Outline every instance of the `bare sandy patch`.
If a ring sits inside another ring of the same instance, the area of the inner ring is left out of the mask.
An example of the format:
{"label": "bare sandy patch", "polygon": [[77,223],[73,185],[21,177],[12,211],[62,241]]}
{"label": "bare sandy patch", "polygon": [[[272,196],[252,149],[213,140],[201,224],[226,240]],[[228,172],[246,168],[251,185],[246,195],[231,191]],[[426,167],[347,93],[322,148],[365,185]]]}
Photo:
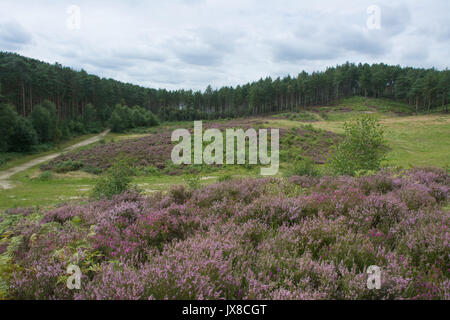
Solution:
{"label": "bare sandy patch", "polygon": [[203,177],[199,180],[207,180],[216,179],[219,177],[215,176],[205,176],[207,177]]}

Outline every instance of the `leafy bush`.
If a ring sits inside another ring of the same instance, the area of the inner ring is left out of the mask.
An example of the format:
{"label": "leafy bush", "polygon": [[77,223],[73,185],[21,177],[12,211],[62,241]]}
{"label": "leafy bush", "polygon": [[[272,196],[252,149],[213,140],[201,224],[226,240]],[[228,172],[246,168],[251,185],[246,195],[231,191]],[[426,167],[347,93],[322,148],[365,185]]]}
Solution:
{"label": "leafy bush", "polygon": [[109,122],[110,126],[112,132],[123,132],[126,130],[138,127],[151,126],[155,126],[159,123],[155,115],[150,111],[138,106],[131,108],[127,106],[118,104],[115,108],[111,115]]}
{"label": "leafy bush", "polygon": [[85,129],[83,123],[79,121],[73,120],[71,120],[68,124],[68,126],[71,132],[78,134],[83,134],[85,133]]}
{"label": "leafy bush", "polygon": [[134,171],[130,164],[130,160],[126,158],[120,158],[120,159],[113,164],[113,165],[105,174],[98,178],[95,184],[92,195],[96,199],[105,198],[111,199],[115,195],[120,194],[130,189],[132,178]]}
{"label": "leafy bush", "polygon": [[363,116],[350,123],[344,123],[345,135],[344,141],[332,150],[329,162],[330,167],[333,173],[339,175],[355,175],[356,171],[363,170],[367,171],[372,170],[379,170],[387,152],[388,148],[384,138],[384,130],[378,120],[369,116]]}
{"label": "leafy bush", "polygon": [[303,159],[305,160],[295,162],[292,167],[288,170],[286,175],[289,177],[290,176],[314,176],[312,177],[320,176],[321,174],[317,167],[316,167],[311,159],[307,158]]}
{"label": "leafy bush", "polygon": [[2,137],[0,140],[0,152],[7,152],[9,148],[9,139],[11,134],[14,130],[14,125],[17,117],[17,113],[13,105],[7,104],[3,104],[3,102],[0,106],[0,136]]}
{"label": "leafy bush", "polygon": [[52,143],[44,143],[42,144],[33,145],[30,152],[35,153],[45,152],[50,150],[55,147],[54,146]]}
{"label": "leafy bush", "polygon": [[220,182],[231,181],[233,179],[233,175],[229,174],[225,174],[225,175],[220,176],[218,180]]}
{"label": "leafy bush", "polygon": [[131,127],[131,111],[129,108],[121,106],[122,105],[117,105],[112,113],[110,118],[109,121],[109,125],[111,129],[112,132],[122,132]]}
{"label": "leafy bush", "polygon": [[58,142],[62,134],[58,129],[58,119],[55,104],[47,100],[44,100],[43,104],[34,106],[33,110],[30,115],[33,125],[38,135],[39,140],[41,143],[52,142]]}
{"label": "leafy bush", "polygon": [[41,173],[40,174],[37,178],[37,180],[42,181],[48,181],[52,179],[53,177],[53,173],[50,171],[45,171]]}
{"label": "leafy bush", "polygon": [[67,160],[68,161],[61,162],[56,165],[54,169],[56,173],[66,173],[68,172],[80,170],[83,166],[83,164],[81,161],[77,161]]}
{"label": "leafy bush", "polygon": [[161,173],[159,169],[155,167],[150,165],[151,166],[147,166],[138,168],[138,173],[144,176],[151,176],[160,175]]}
{"label": "leafy bush", "polygon": [[189,175],[189,176],[185,178],[185,182],[190,190],[196,190],[200,188],[201,186],[201,182],[200,177],[201,176],[193,174],[195,175]]}
{"label": "leafy bush", "polygon": [[84,165],[82,169],[84,172],[96,175],[98,175],[102,173],[102,169],[91,165]]}
{"label": "leafy bush", "polygon": [[5,164],[9,161],[10,161],[16,157],[17,156],[13,153],[0,153],[0,166],[4,165]]}
{"label": "leafy bush", "polygon": [[96,119],[96,112],[95,107],[91,104],[87,104],[84,109],[83,116],[82,115],[83,126],[86,131],[91,133],[95,133],[100,132],[101,128],[102,127],[101,122]]}
{"label": "leafy bush", "polygon": [[13,105],[7,104],[0,104],[0,121],[1,125],[0,130],[0,152],[6,152],[10,151],[15,152],[27,152],[31,151],[33,146],[37,144],[38,140],[37,134],[30,120],[18,115]]}
{"label": "leafy bush", "polygon": [[16,121],[14,126],[13,133],[10,138],[10,150],[18,152],[27,152],[31,151],[32,147],[37,144],[38,140],[38,136],[29,119],[21,117],[18,117]]}

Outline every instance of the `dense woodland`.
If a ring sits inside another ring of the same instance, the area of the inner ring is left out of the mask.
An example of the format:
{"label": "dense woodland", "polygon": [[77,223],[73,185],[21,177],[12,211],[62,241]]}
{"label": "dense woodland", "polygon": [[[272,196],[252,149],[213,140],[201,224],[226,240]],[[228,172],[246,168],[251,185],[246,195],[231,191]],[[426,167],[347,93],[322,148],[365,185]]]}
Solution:
{"label": "dense woodland", "polygon": [[[415,112],[429,111],[447,104],[450,99],[450,70],[421,69],[380,64],[354,64],[350,63],[330,68],[323,72],[301,73],[296,77],[288,76],[282,79],[272,79],[268,77],[255,82],[235,87],[223,87],[215,90],[209,86],[205,91],[153,89],[91,75],[83,70],[77,71],[57,63],[53,65],[12,53],[0,52],[0,102],[3,106],[0,117],[5,120],[14,107],[18,118],[15,129],[2,128],[1,132],[14,130],[18,132],[32,123],[35,132],[24,134],[27,139],[42,143],[58,140],[77,133],[97,131],[109,125],[116,131],[122,131],[134,126],[156,124],[158,118],[162,120],[184,120],[207,119],[266,114],[276,112],[297,111],[307,107],[332,104],[340,99],[357,95],[376,98],[383,97],[408,103]],[[47,118],[52,118],[50,128],[40,128],[40,124]],[[124,106],[137,106],[132,108],[124,108]],[[0,147],[0,151],[5,151],[5,147]],[[8,111],[5,104],[10,104]]]}

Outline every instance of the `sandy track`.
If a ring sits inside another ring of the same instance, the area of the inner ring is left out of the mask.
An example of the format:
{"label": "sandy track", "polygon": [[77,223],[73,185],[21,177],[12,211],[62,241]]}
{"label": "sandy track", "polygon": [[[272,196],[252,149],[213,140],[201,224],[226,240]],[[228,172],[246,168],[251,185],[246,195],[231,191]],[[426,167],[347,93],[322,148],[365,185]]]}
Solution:
{"label": "sandy track", "polygon": [[18,173],[38,165],[45,162],[49,161],[59,156],[64,153],[69,152],[81,147],[97,142],[108,134],[110,130],[107,130],[100,134],[68,147],[59,153],[52,154],[34,159],[30,161],[15,167],[9,169],[4,171],[0,171],[0,189],[9,189],[15,187],[8,179],[14,175]]}

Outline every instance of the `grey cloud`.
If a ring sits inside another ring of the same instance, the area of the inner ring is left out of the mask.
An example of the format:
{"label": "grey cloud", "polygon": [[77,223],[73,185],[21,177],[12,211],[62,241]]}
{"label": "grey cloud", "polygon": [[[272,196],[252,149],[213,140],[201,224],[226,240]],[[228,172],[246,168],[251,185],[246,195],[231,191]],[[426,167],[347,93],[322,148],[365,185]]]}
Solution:
{"label": "grey cloud", "polygon": [[339,50],[334,50],[331,48],[324,45],[317,45],[305,43],[303,44],[299,44],[294,41],[291,43],[278,43],[274,45],[274,60],[282,62],[292,62],[312,60],[328,60],[337,57],[339,54]]}
{"label": "grey cloud", "polygon": [[186,51],[177,53],[177,55],[180,59],[180,60],[189,64],[201,66],[211,66],[218,65],[222,60],[222,55],[216,53],[210,52],[205,51],[200,49],[197,51],[191,50]]}
{"label": "grey cloud", "polygon": [[367,33],[363,30],[351,29],[343,30],[333,38],[330,41],[334,48],[337,48],[348,51],[365,54],[372,56],[379,56],[385,54],[390,48],[390,42],[389,38],[384,37],[377,31],[371,31]]}
{"label": "grey cloud", "polygon": [[200,29],[191,30],[184,36],[175,38],[173,42],[170,45],[175,56],[179,58],[183,62],[193,65],[202,66],[217,66],[221,64],[226,55],[232,53],[235,49],[235,44],[238,37],[230,33],[226,33],[212,28],[198,28]]}
{"label": "grey cloud", "polygon": [[416,62],[422,62],[427,60],[429,56],[429,53],[427,49],[425,48],[423,48],[419,50],[411,50],[403,54],[403,59],[404,57],[405,61],[418,63]]}
{"label": "grey cloud", "polygon": [[163,62],[167,59],[166,58],[163,54],[163,53],[156,52],[155,50],[147,50],[130,49],[126,50],[121,50],[114,52],[114,57],[122,59],[131,60],[138,60],[141,62]]}
{"label": "grey cloud", "polygon": [[20,48],[32,42],[32,38],[31,34],[26,31],[19,23],[11,21],[7,22],[0,22],[0,46],[5,50],[15,50]]}
{"label": "grey cloud", "polygon": [[177,85],[185,82],[184,73],[179,70],[173,69],[169,67],[156,66],[153,68],[142,70],[135,70],[130,73],[130,76],[141,81],[160,84],[164,84]]}
{"label": "grey cloud", "polygon": [[212,49],[216,51],[220,51],[226,53],[232,53],[235,49],[235,45],[237,40],[241,38],[240,34],[236,32],[226,32],[215,29],[209,28],[202,28],[197,31],[201,40]]}
{"label": "grey cloud", "polygon": [[404,5],[397,6],[380,6],[381,12],[381,30],[386,34],[390,36],[398,35],[404,31],[411,22],[411,15],[409,9]]}
{"label": "grey cloud", "polygon": [[139,50],[138,48],[101,50],[96,49],[81,43],[78,50],[70,50],[65,46],[58,52],[63,57],[72,59],[78,66],[85,67],[88,65],[97,69],[103,69],[120,71],[147,63],[162,63],[167,59],[161,54],[152,50]]}
{"label": "grey cloud", "polygon": [[[343,57],[347,60],[353,60],[352,56],[359,55],[370,57],[381,57],[391,51],[392,45],[391,37],[405,29],[410,19],[409,12],[402,7],[387,7],[381,10],[381,15],[384,19],[386,26],[385,30],[367,30],[366,23],[366,10],[347,13],[331,13],[310,12],[306,19],[302,19],[293,27],[293,31],[282,41],[278,40],[271,44],[273,55],[275,61],[296,62],[334,60]],[[405,12],[404,17],[396,20],[395,15],[399,12]]]}
{"label": "grey cloud", "polygon": [[83,64],[87,64],[97,68],[112,70],[122,70],[128,67],[134,66],[132,61],[112,56],[101,55],[91,56],[87,56],[87,55],[77,60]]}
{"label": "grey cloud", "polygon": [[443,41],[450,41],[450,25],[440,25],[438,28],[437,32],[437,36],[438,40]]}
{"label": "grey cloud", "polygon": [[210,83],[218,80],[218,77],[207,70],[205,71],[195,67],[185,68],[180,65],[171,66],[173,65],[156,65],[143,69],[134,68],[128,75],[128,76],[135,81],[139,81],[149,86],[159,88],[194,88],[203,87],[203,83],[206,81]]}

